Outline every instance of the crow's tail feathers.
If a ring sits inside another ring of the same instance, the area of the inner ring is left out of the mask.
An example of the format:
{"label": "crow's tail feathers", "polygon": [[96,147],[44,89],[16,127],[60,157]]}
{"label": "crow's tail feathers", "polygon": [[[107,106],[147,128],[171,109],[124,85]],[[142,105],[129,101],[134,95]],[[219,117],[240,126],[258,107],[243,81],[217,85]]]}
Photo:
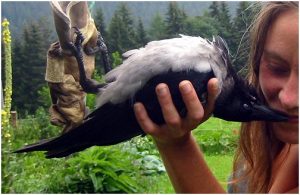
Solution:
{"label": "crow's tail feathers", "polygon": [[92,112],[81,125],[55,138],[47,140],[42,140],[34,144],[28,145],[14,152],[17,153],[37,151],[46,151],[46,158],[59,158],[67,156],[73,153],[81,151],[87,148],[95,145],[100,146],[114,145],[145,133],[141,129],[136,121],[134,113],[130,103],[116,105],[106,104]]}
{"label": "crow's tail feathers", "polygon": [[12,153],[21,153],[25,152],[40,151],[44,151],[49,149],[49,146],[51,146],[51,141],[56,140],[54,139],[47,139],[43,140],[40,140],[39,142],[32,144],[27,145],[22,148],[15,151]]}
{"label": "crow's tail feathers", "polygon": [[44,140],[42,140],[36,143],[24,146],[24,147],[13,152],[16,153],[30,152],[37,151],[46,151],[46,158],[59,158],[67,156],[75,152],[77,152],[85,149],[91,146],[91,143],[88,144],[80,141],[80,139],[84,138],[85,134],[85,133],[84,129],[86,125],[84,124],[70,131],[55,138]]}

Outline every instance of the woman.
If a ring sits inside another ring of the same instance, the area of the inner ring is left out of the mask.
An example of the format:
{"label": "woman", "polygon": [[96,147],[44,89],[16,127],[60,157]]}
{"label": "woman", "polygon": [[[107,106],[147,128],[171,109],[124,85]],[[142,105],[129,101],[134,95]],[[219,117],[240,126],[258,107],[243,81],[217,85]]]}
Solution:
{"label": "woman", "polygon": [[[230,192],[277,193],[291,192],[298,193],[298,36],[298,2],[272,2],[263,6],[252,28],[250,63],[249,81],[256,86],[259,93],[269,106],[287,113],[290,117],[290,121],[279,123],[253,122],[241,124],[240,141],[234,163]],[[157,95],[166,121],[166,125],[159,126],[151,121],[144,107],[140,102],[134,105],[137,119],[145,132],[152,135],[163,160],[169,176],[177,193],[224,193],[223,189],[211,172],[204,159],[203,155],[191,133],[192,129],[207,119],[212,111],[218,88],[216,78],[209,80],[208,87],[209,96],[207,106],[203,108],[190,82],[182,81],[179,86],[184,101],[188,110],[187,118],[181,119],[172,102],[168,87],[164,84],[159,84],[156,89]]]}

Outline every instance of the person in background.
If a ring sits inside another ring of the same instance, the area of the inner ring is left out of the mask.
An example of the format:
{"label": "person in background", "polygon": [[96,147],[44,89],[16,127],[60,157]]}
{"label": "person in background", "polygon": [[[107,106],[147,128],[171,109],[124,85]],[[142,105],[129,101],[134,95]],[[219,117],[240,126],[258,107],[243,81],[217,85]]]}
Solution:
{"label": "person in background", "polygon": [[[62,132],[65,133],[77,126],[81,124],[85,116],[89,113],[85,103],[86,93],[80,84],[80,75],[77,61],[72,52],[69,43],[75,42],[76,35],[74,31],[71,27],[77,27],[85,38],[82,44],[85,49],[97,47],[98,33],[94,21],[89,11],[87,1],[82,1],[78,2],[72,1],[51,1],[50,3],[52,10],[56,32],[59,40],[50,45],[47,55],[47,65],[45,79],[48,82],[52,103],[49,109],[51,124],[63,127]],[[85,70],[88,78],[91,78],[95,67],[95,54],[88,54],[85,50],[83,53],[83,60],[85,63]]]}
{"label": "person in background", "polygon": [[[254,122],[242,123],[239,142],[233,165],[233,172],[229,183],[228,192],[243,193],[298,193],[298,139],[299,135],[298,126],[298,101],[299,97],[298,92],[299,31],[298,22],[298,2],[265,2],[252,25],[250,41],[251,41],[249,61],[249,82],[255,86],[257,91],[265,102],[271,107],[289,115],[289,122]],[[134,106],[136,117],[140,125],[146,133],[151,135],[160,153],[168,174],[176,192],[181,193],[226,193],[212,173],[204,159],[203,154],[191,133],[193,129],[203,122],[211,115],[218,90],[218,80],[214,78],[208,82],[208,104],[203,107],[199,101],[190,81],[183,81],[178,85],[188,111],[187,118],[181,118],[172,102],[171,95],[168,90],[168,86],[162,83],[156,87],[157,96],[161,106],[166,124],[161,126],[152,122],[142,104],[137,102]]]}

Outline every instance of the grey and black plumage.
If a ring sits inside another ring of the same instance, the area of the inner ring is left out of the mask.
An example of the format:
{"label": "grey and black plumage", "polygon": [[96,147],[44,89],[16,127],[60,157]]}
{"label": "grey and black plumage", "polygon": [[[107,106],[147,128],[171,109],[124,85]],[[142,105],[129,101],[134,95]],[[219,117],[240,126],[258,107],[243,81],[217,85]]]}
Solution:
{"label": "grey and black plumage", "polygon": [[160,83],[165,83],[169,86],[175,106],[182,117],[186,116],[186,110],[178,88],[179,83],[183,80],[189,80],[193,85],[200,100],[205,103],[206,88],[209,79],[215,77],[218,79],[220,88],[215,105],[214,116],[223,119],[233,121],[243,121],[262,120],[279,121],[288,120],[285,115],[269,108],[265,105],[261,104],[254,90],[242,79],[238,77],[231,66],[227,46],[224,40],[219,37],[215,37],[212,42],[200,37],[194,37],[181,35],[181,38],[176,38],[150,42],[144,48],[128,51],[123,56],[127,58],[120,66],[106,74],[106,85],[98,90],[97,108],[90,114],[86,118],[82,125],[56,138],[41,141],[38,143],[26,146],[16,151],[17,152],[46,151],[46,158],[63,157],[95,145],[102,146],[116,144],[142,134],[144,134],[135,117],[132,105],[136,102],[142,102],[145,106],[151,119],[158,124],[164,124],[165,122],[155,92],[155,87]]}

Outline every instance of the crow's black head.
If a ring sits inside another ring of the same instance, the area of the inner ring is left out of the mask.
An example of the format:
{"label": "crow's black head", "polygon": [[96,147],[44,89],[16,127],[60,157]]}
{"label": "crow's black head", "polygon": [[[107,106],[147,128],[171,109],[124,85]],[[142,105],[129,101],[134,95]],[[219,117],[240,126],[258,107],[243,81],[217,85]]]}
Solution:
{"label": "crow's black head", "polygon": [[216,65],[212,67],[215,74],[220,74],[219,78],[222,78],[221,85],[220,94],[219,94],[215,104],[214,116],[225,120],[232,121],[244,122],[251,121],[284,121],[288,119],[286,115],[278,111],[274,110],[270,108],[260,100],[258,96],[254,87],[246,83],[246,81],[237,75],[232,66],[230,60],[228,48],[226,42],[220,37],[216,37],[213,42],[217,48],[219,48],[222,52],[222,59],[224,63],[221,65]]}
{"label": "crow's black head", "polygon": [[245,84],[243,80],[233,81],[234,82],[232,86],[227,87],[224,84],[222,92],[219,95],[216,101],[215,105],[214,116],[225,120],[232,121],[244,122],[253,121],[284,121],[288,119],[286,115],[280,112],[270,108],[266,105],[261,102],[255,90],[252,86]]}

